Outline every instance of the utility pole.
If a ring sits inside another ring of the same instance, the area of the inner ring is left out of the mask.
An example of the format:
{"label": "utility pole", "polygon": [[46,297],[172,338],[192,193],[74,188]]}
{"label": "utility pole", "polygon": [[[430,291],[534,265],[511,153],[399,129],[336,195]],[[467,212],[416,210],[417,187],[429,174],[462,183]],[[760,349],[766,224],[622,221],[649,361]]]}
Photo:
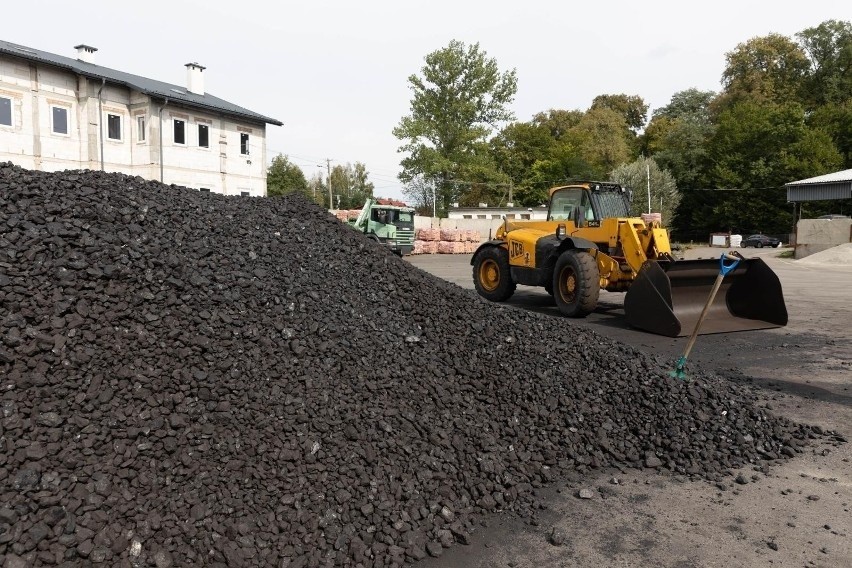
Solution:
{"label": "utility pole", "polygon": [[326,158],[327,166],[327,172],[328,178],[327,177],[328,190],[328,199],[329,209],[333,209],[332,191],[331,187],[330,166],[331,159]]}
{"label": "utility pole", "polygon": [[652,206],[651,205],[651,201],[650,178],[650,167],[648,163],[646,162],[647,183],[648,199],[648,212],[650,215]]}

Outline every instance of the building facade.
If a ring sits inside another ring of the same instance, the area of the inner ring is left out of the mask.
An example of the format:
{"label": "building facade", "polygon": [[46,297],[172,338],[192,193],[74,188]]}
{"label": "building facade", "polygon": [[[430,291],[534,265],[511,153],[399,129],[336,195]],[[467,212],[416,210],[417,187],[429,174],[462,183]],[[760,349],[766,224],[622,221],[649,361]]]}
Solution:
{"label": "building facade", "polygon": [[266,124],[281,125],[279,121],[253,112],[204,92],[204,67],[196,63],[187,63],[187,84],[181,87],[98,66],[94,62],[95,48],[79,44],[76,59],[0,41],[0,161],[10,161],[25,168],[46,171],[85,169],[112,171],[223,194],[261,196],[266,195]]}

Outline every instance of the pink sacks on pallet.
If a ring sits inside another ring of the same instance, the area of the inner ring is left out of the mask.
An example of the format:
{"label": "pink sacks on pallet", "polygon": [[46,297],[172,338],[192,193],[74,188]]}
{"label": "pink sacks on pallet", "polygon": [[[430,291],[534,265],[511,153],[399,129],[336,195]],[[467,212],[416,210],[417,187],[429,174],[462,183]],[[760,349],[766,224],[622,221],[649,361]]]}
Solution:
{"label": "pink sacks on pallet", "polygon": [[466,243],[451,241],[440,241],[438,244],[438,254],[464,254],[466,251]]}
{"label": "pink sacks on pallet", "polygon": [[441,240],[440,229],[425,228],[421,228],[416,231],[416,239],[423,241],[437,241]]}
{"label": "pink sacks on pallet", "polygon": [[463,235],[463,231],[456,229],[440,229],[440,240],[447,242],[461,242]]}

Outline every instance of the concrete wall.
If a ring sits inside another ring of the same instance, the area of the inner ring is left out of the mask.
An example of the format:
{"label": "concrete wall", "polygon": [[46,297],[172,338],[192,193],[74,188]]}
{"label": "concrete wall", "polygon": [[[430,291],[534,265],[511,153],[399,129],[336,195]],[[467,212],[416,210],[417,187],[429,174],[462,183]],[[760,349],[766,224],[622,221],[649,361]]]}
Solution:
{"label": "concrete wall", "polygon": [[[9,56],[0,56],[0,97],[12,99],[13,126],[0,125],[0,161],[9,161],[29,169],[51,171],[70,169],[101,169],[101,152],[105,170],[160,180],[160,131],[162,127],[162,182],[228,194],[262,196],[266,193],[266,125],[246,123],[215,113],[188,109],[171,103],[161,110],[161,103],[153,101],[146,95],[128,88],[86,78],[50,65],[33,63]],[[53,107],[67,109],[68,134],[53,133]],[[108,137],[108,115],[119,116],[121,123],[121,137],[117,141]],[[185,120],[185,144],[174,142],[174,119]],[[198,124],[207,125],[209,148],[198,146]],[[241,133],[249,136],[249,155],[241,154]],[[139,140],[139,117],[144,119],[145,137]]]}
{"label": "concrete wall", "polygon": [[852,219],[804,219],[797,222],[796,231],[795,259],[799,259],[841,244],[852,242]]}

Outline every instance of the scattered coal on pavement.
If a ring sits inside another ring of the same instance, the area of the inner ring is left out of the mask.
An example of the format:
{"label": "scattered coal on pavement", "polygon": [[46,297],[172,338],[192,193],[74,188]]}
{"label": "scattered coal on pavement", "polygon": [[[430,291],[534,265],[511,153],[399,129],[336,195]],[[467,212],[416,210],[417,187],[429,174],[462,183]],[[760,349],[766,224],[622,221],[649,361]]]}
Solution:
{"label": "scattered coal on pavement", "polygon": [[123,175],[80,171],[43,174],[1,164],[0,181],[0,565],[227,566],[398,566],[471,540],[476,521],[486,512],[529,510],[537,488],[567,473],[609,466],[665,469],[717,481],[740,465],[782,459],[801,450],[812,430],[766,414],[741,388],[700,373],[692,382],[673,381],[659,364],[635,350],[562,320],[500,306],[416,269],[299,196],[265,199],[207,194]]}

